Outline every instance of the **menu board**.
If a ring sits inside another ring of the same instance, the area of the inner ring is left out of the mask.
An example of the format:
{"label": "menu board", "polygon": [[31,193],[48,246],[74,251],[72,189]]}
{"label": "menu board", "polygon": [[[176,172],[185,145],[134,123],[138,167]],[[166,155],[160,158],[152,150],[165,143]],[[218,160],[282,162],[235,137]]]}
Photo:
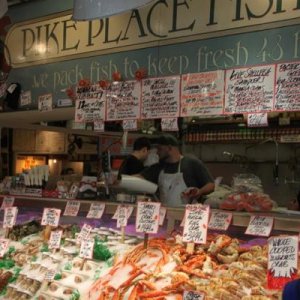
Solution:
{"label": "menu board", "polygon": [[110,88],[107,92],[106,98],[107,100],[107,118],[106,116],[107,121],[121,120],[130,119],[139,119],[140,117],[141,90],[141,83],[138,81],[116,81],[111,84]]}
{"label": "menu board", "polygon": [[224,113],[251,113],[272,111],[273,109],[274,90],[275,70],[275,65],[266,65],[264,66],[260,66],[244,68],[232,69],[226,70],[225,83],[225,98]]}
{"label": "menu board", "polygon": [[80,208],[80,201],[68,201],[65,208],[64,212],[64,216],[77,216],[78,213]]}
{"label": "menu board", "polygon": [[0,239],[0,258],[4,256],[7,250],[9,244],[9,240],[7,239]]}
{"label": "menu board", "polygon": [[83,240],[81,244],[80,250],[79,257],[88,259],[92,259],[93,258],[94,240],[92,239],[86,239],[88,240]]}
{"label": "menu board", "polygon": [[5,208],[12,207],[14,203],[15,199],[14,197],[10,196],[5,196],[3,199],[2,204],[0,210],[4,210]]}
{"label": "menu board", "polygon": [[226,231],[229,227],[231,223],[233,215],[229,212],[225,212],[221,211],[219,212],[213,212],[211,215],[208,226],[209,229]]}
{"label": "menu board", "polygon": [[248,114],[247,117],[247,126],[250,127],[267,127],[268,125],[268,114],[266,113],[256,113],[254,114]]}
{"label": "menu board", "polygon": [[105,93],[103,89],[97,84],[92,85],[85,87],[77,87],[76,92],[76,96],[77,98],[75,106],[75,122],[93,122],[97,120],[105,120]]}
{"label": "menu board", "polygon": [[161,204],[156,202],[138,202],[137,207],[136,226],[136,230],[137,232],[150,233],[157,233],[159,225],[159,218],[160,208]]}
{"label": "menu board", "polygon": [[49,242],[49,249],[59,249],[60,247],[61,240],[63,231],[61,230],[57,231],[51,231]]}
{"label": "menu board", "polygon": [[61,213],[61,211],[60,209],[48,208],[44,208],[43,213],[41,224],[42,225],[47,225],[51,226],[56,227],[58,226]]}
{"label": "menu board", "polygon": [[203,292],[191,291],[184,291],[183,296],[183,300],[204,300],[205,298],[205,294]]}
{"label": "menu board", "polygon": [[180,76],[175,76],[173,77],[150,78],[142,80],[142,107],[141,118],[144,119],[167,118],[170,117],[178,117],[180,112]]}
{"label": "menu board", "polygon": [[86,218],[90,218],[99,219],[101,218],[104,212],[105,208],[105,203],[92,203],[90,206],[89,212],[88,213],[86,217]]}
{"label": "menu board", "polygon": [[300,62],[295,62],[293,63],[285,63],[277,65],[276,76],[275,96],[275,100],[274,109],[281,111],[300,111],[300,92],[299,94],[300,86]]}
{"label": "menu board", "polygon": [[18,212],[18,208],[16,207],[9,207],[5,209],[4,212],[3,228],[13,228],[16,222]]}
{"label": "menu board", "polygon": [[245,232],[245,234],[259,236],[267,237],[270,236],[271,231],[273,227],[274,219],[273,217],[261,216],[251,216],[248,226]]}
{"label": "menu board", "polygon": [[219,115],[223,113],[224,84],[224,71],[221,70],[217,71],[200,73],[186,74],[182,76],[181,91],[181,111],[180,115],[183,117],[193,116],[208,115]]}
{"label": "menu board", "polygon": [[298,256],[298,250],[299,236],[279,236],[269,238],[268,243],[268,261],[267,284],[269,289],[282,289],[286,283],[292,280],[297,278]]}
{"label": "menu board", "polygon": [[206,243],[207,235],[208,224],[209,214],[209,206],[200,204],[195,204],[193,205],[186,205],[184,220],[183,239],[184,242],[190,242],[203,244]]}

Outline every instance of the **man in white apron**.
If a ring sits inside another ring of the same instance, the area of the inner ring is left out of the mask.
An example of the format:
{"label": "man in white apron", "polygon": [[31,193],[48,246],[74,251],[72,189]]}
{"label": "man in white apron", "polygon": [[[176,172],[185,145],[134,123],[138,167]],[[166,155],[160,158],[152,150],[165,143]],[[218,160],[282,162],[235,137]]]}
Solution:
{"label": "man in white apron", "polygon": [[159,163],[155,164],[141,173],[141,176],[146,179],[158,184],[159,190],[159,197],[164,206],[168,206],[177,207],[185,204],[190,203],[194,200],[199,200],[202,196],[210,193],[214,191],[214,183],[213,179],[204,165],[199,159],[186,156],[182,156],[179,150],[179,144],[177,140],[173,135],[165,134],[159,137],[155,143],[157,148],[157,153],[160,159]]}

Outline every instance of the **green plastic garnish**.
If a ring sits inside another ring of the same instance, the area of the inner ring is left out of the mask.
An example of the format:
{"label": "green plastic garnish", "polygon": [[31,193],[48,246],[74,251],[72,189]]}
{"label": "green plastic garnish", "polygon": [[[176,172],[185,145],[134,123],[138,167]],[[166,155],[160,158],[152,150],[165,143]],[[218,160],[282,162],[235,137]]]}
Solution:
{"label": "green plastic garnish", "polygon": [[112,253],[111,253],[106,245],[104,245],[102,241],[97,237],[95,237],[95,241],[93,253],[93,258],[96,260],[106,261],[110,258],[112,257]]}
{"label": "green plastic garnish", "polygon": [[43,245],[40,250],[42,252],[49,252],[48,244],[43,244]]}
{"label": "green plastic garnish", "polygon": [[62,278],[62,277],[61,273],[57,273],[56,275],[55,273],[54,280],[61,280]]}
{"label": "green plastic garnish", "polygon": [[79,300],[80,298],[80,294],[78,290],[77,290],[73,291],[73,292],[69,300]]}
{"label": "green plastic garnish", "polygon": [[69,262],[65,264],[64,268],[65,270],[69,270],[69,272],[72,268],[72,264]]}

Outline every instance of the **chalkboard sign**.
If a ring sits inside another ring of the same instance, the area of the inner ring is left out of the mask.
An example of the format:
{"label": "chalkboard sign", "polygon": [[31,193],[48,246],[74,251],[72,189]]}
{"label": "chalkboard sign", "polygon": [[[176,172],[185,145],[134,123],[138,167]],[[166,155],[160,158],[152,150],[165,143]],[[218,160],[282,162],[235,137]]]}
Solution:
{"label": "chalkboard sign", "polygon": [[200,204],[196,204],[192,205],[186,205],[184,220],[183,239],[184,242],[190,242],[203,244],[206,243],[207,235],[208,224],[209,214],[209,206],[204,205]]}
{"label": "chalkboard sign", "polygon": [[282,289],[286,283],[296,278],[297,277],[298,257],[298,250],[299,236],[279,236],[269,238],[268,243],[268,266],[267,281],[269,289]]}
{"label": "chalkboard sign", "polygon": [[144,119],[166,118],[169,117],[178,117],[180,112],[180,96],[179,98],[180,90],[180,76],[175,76],[173,77],[166,77],[146,79],[142,81],[142,109],[141,118]]}
{"label": "chalkboard sign", "polygon": [[275,70],[275,65],[267,65],[263,66],[260,66],[245,68],[232,69],[226,70],[225,91],[225,98],[224,113],[251,113],[272,111],[273,109]]}
{"label": "chalkboard sign", "polygon": [[300,92],[299,94],[300,86],[300,62],[293,63],[285,63],[277,65],[276,76],[275,100],[275,104],[274,106],[275,110],[282,111],[300,111]]}
{"label": "chalkboard sign", "polygon": [[205,115],[218,115],[223,113],[224,83],[224,71],[220,70],[220,71],[209,72],[189,74],[182,75],[181,96],[181,111],[180,115],[183,117]]}
{"label": "chalkboard sign", "polygon": [[141,83],[138,81],[126,81],[122,82],[113,82],[110,88],[107,92],[106,96],[107,102],[107,120],[109,121],[129,119],[139,119],[140,117],[141,90]]}
{"label": "chalkboard sign", "polygon": [[105,120],[105,94],[103,89],[98,85],[91,85],[86,87],[77,87],[76,92],[76,96],[77,98],[75,106],[75,122],[93,122],[97,120]]}

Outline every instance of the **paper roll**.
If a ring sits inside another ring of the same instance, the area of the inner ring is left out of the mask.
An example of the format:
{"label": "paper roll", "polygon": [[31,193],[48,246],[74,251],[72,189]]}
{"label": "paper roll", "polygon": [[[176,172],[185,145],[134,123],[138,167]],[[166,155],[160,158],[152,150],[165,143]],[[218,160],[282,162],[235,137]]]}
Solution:
{"label": "paper roll", "polygon": [[122,175],[122,178],[119,184],[120,187],[132,192],[137,192],[149,194],[153,194],[155,193],[157,189],[157,185],[151,182],[141,178],[133,176],[126,175]]}

